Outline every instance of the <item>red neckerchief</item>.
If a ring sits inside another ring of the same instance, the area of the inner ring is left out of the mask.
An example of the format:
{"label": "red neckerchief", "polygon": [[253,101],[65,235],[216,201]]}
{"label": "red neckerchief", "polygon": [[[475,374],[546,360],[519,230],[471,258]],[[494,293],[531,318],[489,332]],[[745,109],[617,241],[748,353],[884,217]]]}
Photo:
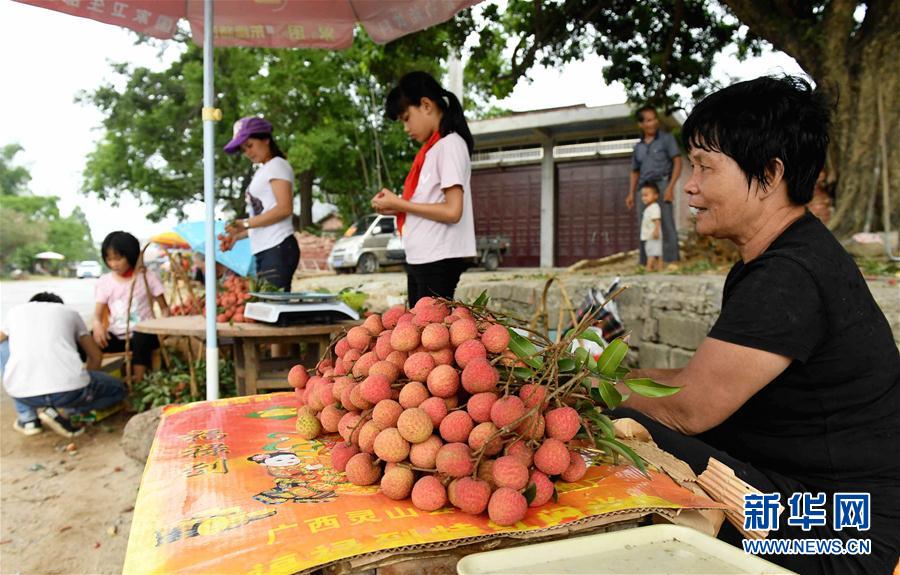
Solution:
{"label": "red neckerchief", "polygon": [[[440,131],[435,131],[433,135],[426,141],[416,155],[409,172],[404,182],[402,197],[405,200],[409,201],[414,194],[418,183],[421,170],[424,164],[426,154],[441,137]],[[402,231],[406,217],[406,212],[397,212],[397,227],[398,231],[402,236]]]}
{"label": "red neckerchief", "polygon": [[129,278],[133,276],[134,272],[134,268],[130,268],[128,271],[120,275],[124,278]]}

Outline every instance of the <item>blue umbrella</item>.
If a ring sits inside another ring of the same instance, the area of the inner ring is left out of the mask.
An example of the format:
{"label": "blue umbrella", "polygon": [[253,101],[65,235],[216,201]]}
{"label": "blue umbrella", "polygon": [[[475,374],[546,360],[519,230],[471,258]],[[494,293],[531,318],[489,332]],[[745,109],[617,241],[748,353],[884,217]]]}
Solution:
{"label": "blue umbrella", "polygon": [[[230,251],[224,252],[220,250],[217,241],[215,247],[215,260],[243,277],[255,274],[255,260],[252,254],[249,239],[243,239],[236,242]],[[206,254],[205,221],[196,222],[184,222],[175,226],[174,231],[187,241],[193,250]],[[225,232],[225,223],[216,220],[214,232],[217,237]]]}

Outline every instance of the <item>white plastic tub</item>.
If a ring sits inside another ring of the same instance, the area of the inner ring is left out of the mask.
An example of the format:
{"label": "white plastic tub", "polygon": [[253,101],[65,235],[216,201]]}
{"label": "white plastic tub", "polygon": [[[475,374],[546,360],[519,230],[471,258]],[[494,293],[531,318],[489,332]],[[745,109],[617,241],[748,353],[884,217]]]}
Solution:
{"label": "white plastic tub", "polygon": [[498,574],[513,575],[612,574],[627,575],[674,574],[694,575],[699,574],[734,575],[791,574],[792,572],[690,528],[673,525],[655,525],[631,529],[522,546],[468,555],[457,563],[458,575],[479,575]]}

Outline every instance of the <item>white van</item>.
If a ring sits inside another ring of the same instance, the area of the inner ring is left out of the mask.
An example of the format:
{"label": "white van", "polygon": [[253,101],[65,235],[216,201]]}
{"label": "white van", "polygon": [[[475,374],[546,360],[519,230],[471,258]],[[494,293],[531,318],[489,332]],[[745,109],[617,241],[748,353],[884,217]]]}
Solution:
{"label": "white van", "polygon": [[344,237],[337,241],[334,245],[328,259],[329,266],[340,273],[354,271],[365,274],[377,272],[380,266],[395,263],[388,259],[387,254],[388,241],[398,236],[396,229],[396,218],[392,215],[369,214],[361,218],[356,222],[345,232]]}

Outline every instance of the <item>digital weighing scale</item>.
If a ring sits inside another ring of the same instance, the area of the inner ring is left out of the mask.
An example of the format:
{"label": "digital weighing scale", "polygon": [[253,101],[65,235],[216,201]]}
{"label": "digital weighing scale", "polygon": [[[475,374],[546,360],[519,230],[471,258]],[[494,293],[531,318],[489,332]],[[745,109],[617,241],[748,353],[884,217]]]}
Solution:
{"label": "digital weighing scale", "polygon": [[359,320],[359,314],[340,299],[337,294],[326,294],[314,292],[295,292],[291,293],[275,292],[249,292],[253,296],[263,301],[249,302],[245,305],[244,316],[258,321],[281,326],[304,324],[328,324],[348,320]]}

